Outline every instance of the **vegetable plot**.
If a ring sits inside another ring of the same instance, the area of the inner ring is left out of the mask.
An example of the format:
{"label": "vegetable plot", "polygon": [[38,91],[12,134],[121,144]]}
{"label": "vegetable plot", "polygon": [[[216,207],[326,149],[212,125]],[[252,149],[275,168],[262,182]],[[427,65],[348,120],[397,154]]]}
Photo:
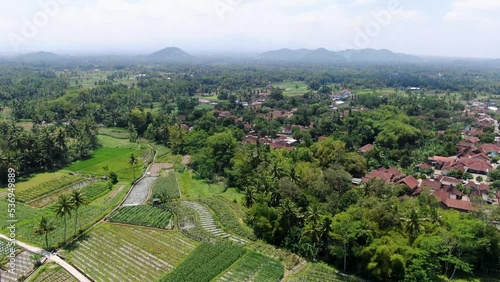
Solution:
{"label": "vegetable plot", "polygon": [[145,206],[127,206],[119,209],[112,213],[112,214],[108,219],[109,221],[114,222],[127,224],[144,226],[158,228],[166,228],[170,221],[172,214],[168,211],[164,209],[159,207]]}

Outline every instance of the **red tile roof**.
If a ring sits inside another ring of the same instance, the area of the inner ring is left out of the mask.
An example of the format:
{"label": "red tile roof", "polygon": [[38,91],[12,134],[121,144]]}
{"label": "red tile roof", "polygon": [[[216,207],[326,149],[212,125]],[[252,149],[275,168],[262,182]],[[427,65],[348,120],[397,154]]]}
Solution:
{"label": "red tile roof", "polygon": [[411,189],[416,189],[419,185],[419,184],[418,180],[414,177],[410,175],[401,180],[400,183],[404,183],[405,184]]}
{"label": "red tile roof", "polygon": [[375,145],[369,144],[366,145],[358,149],[358,152],[363,153],[369,152],[369,151],[373,150],[374,146]]}

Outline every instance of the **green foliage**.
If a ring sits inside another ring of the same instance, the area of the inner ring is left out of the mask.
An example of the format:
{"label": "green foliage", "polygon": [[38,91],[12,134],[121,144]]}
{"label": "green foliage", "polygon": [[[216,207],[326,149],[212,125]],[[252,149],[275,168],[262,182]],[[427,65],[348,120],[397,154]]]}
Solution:
{"label": "green foliage", "polygon": [[171,273],[159,281],[164,282],[170,282],[168,281],[178,282],[187,281],[185,282],[197,281],[201,282],[205,281],[209,281],[231,265],[242,256],[246,253],[246,250],[240,246],[226,243],[218,243],[214,244],[208,243],[202,243],[184,262]]}
{"label": "green foliage", "polygon": [[134,225],[138,225],[157,228],[166,228],[170,221],[172,214],[168,211],[160,207],[144,206],[128,206],[120,208],[111,214],[108,219],[109,221],[114,222]]}
{"label": "green foliage", "polygon": [[99,181],[99,182],[94,183],[87,186],[81,189],[82,194],[84,195],[87,201],[87,202],[91,202],[103,196],[109,192],[111,190],[113,186],[112,182]]}

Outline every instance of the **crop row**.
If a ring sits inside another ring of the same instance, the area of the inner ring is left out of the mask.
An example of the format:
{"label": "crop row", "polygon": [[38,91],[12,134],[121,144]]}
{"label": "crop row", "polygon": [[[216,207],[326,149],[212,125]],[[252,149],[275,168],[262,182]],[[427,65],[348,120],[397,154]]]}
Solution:
{"label": "crop row", "polygon": [[65,251],[67,259],[83,270],[96,281],[156,281],[166,273],[186,259],[195,248],[197,243],[185,237],[179,232],[165,232],[139,227],[124,226],[104,223],[99,225],[88,234]]}
{"label": "crop row", "polygon": [[109,221],[113,222],[145,226],[149,227],[162,228],[166,228],[171,219],[172,215],[169,211],[159,207],[145,206],[125,206],[127,207],[122,207],[114,212],[108,219]]}
{"label": "crop row", "polygon": [[160,198],[164,195],[168,195],[171,199],[175,199],[180,198],[179,189],[176,174],[173,172],[169,172],[164,176],[160,177],[154,184],[152,188],[152,194],[153,198]]}
{"label": "crop row", "polygon": [[194,281],[201,282],[207,282],[211,280],[221,272],[226,269],[247,252],[242,246],[231,244],[222,244],[202,243],[181,265],[161,280],[161,282],[190,282]]}
{"label": "crop row", "polygon": [[100,181],[102,182],[97,182],[95,183],[82,188],[81,192],[83,193],[87,201],[90,202],[96,199],[101,197],[107,193],[112,189],[112,185],[111,182],[106,182]]}
{"label": "crop row", "polygon": [[255,240],[255,236],[250,228],[246,226],[241,223],[242,221],[233,210],[230,205],[225,199],[218,197],[213,197],[209,198],[205,198],[198,200],[206,205],[215,212],[217,218],[221,224],[223,226],[230,232],[248,239]]}
{"label": "crop row", "polygon": [[84,178],[80,176],[81,177],[66,175],[65,176],[42,183],[29,187],[22,189],[17,190],[16,193],[17,199],[22,202],[26,202],[48,194],[56,191],[66,189],[64,188],[69,188],[80,183],[84,181]]}
{"label": "crop row", "polygon": [[174,213],[177,217],[177,224],[182,233],[186,236],[194,240],[199,241],[212,241],[214,237],[211,234],[204,230],[200,223],[198,218],[198,214],[193,210],[177,202],[170,202],[166,207]]}
{"label": "crop row", "polygon": [[45,265],[37,271],[34,275],[29,281],[32,282],[51,282],[55,281],[60,282],[74,282],[78,281],[65,270],[61,267],[54,263],[50,263]]}
{"label": "crop row", "polygon": [[283,267],[280,262],[255,252],[249,252],[223,273],[216,281],[221,282],[257,281],[280,281],[284,273]]}

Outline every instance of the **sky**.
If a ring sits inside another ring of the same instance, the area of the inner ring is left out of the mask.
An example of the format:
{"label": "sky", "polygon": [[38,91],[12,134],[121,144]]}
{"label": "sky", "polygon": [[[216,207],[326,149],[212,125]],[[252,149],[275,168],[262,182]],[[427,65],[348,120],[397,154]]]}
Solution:
{"label": "sky", "polygon": [[15,0],[0,0],[0,54],[15,54],[42,51],[70,54],[147,54],[166,47],[175,46],[193,54],[210,54],[222,52],[243,53],[254,53],[283,48],[297,49],[302,48],[323,48],[334,50],[374,48],[409,54],[438,56],[500,58],[500,0],[268,0]]}

